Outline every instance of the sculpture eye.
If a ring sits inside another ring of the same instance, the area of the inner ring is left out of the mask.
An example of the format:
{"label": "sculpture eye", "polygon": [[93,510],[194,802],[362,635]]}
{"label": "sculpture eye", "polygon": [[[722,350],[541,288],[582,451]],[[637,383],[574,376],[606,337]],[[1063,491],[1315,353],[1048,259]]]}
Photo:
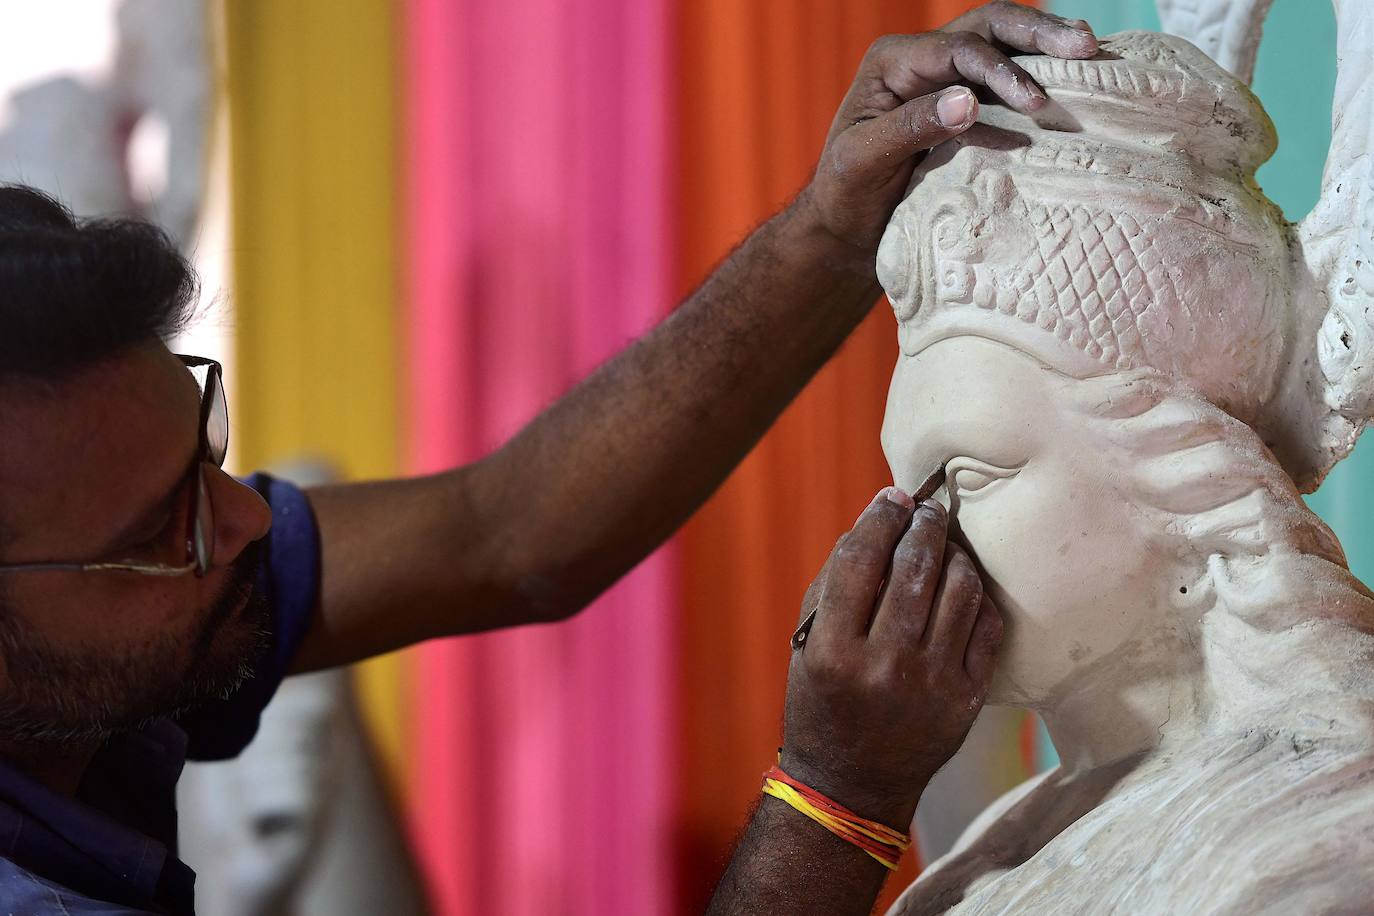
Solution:
{"label": "sculpture eye", "polygon": [[955,457],[946,464],[947,485],[951,491],[961,499],[967,499],[980,495],[999,482],[1016,476],[1025,465],[1009,468],[1004,468],[966,457]]}

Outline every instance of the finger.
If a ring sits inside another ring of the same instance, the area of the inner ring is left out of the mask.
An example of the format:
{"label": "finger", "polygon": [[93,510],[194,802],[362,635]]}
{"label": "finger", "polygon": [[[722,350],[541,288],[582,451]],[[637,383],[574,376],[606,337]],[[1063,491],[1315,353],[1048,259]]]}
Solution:
{"label": "finger", "polygon": [[845,134],[837,150],[836,165],[863,183],[880,185],[892,179],[914,156],[962,133],[974,122],[979,106],[971,91],[963,87],[953,87],[942,92],[912,100],[889,112],[861,123]]}
{"label": "finger", "polygon": [[950,36],[951,63],[961,77],[970,82],[987,86],[994,93],[1013,107],[1023,111],[1036,111],[1048,102],[1048,96],[1029,73],[1004,53],[991,45],[979,34],[972,32],[959,32]]}
{"label": "finger", "polygon": [[923,644],[940,654],[962,661],[972,629],[975,623],[983,595],[982,583],[976,568],[966,552],[955,543],[951,542],[946,546],[944,567]]}
{"label": "finger", "polygon": [[985,86],[1012,106],[1025,111],[1034,110],[1046,104],[1047,96],[1030,75],[1002,51],[992,46],[984,35],[975,31],[888,36],[874,46],[873,65],[884,84],[900,99],[911,99],[941,84],[964,82]]}
{"label": "finger", "polygon": [[948,522],[945,507],[933,500],[927,500],[916,509],[909,528],[902,537],[894,553],[890,574],[869,632],[869,642],[899,650],[917,645],[926,630],[941,575],[948,533]]}
{"label": "finger", "polygon": [[1036,52],[1062,58],[1077,59],[1089,58],[1097,54],[1099,49],[1097,38],[1084,20],[1070,20],[1011,2],[994,2],[979,8],[952,23],[947,29],[970,30],[1015,49],[1028,52]]}
{"label": "finger", "polygon": [[1000,611],[990,597],[984,594],[965,654],[965,669],[974,683],[982,690],[990,681],[1003,635],[1003,621]]}
{"label": "finger", "polygon": [[853,528],[841,538],[832,552],[819,599],[817,613],[810,642],[822,640],[829,645],[865,635],[879,591],[886,575],[894,549],[911,516],[914,506],[909,495],[897,488],[886,488],[878,494],[857,520]]}
{"label": "finger", "polygon": [[828,557],[822,568],[808,588],[803,598],[798,623],[804,622],[811,612],[817,608],[831,564],[832,551],[831,557]]}

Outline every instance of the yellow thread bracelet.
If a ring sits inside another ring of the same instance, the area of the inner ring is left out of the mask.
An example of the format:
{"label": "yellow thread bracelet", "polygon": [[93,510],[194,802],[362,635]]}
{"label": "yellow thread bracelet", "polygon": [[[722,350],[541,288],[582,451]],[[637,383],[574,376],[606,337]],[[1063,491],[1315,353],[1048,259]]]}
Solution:
{"label": "yellow thread bracelet", "polygon": [[781,770],[775,768],[765,775],[762,793],[778,799],[846,841],[856,846],[889,870],[897,870],[901,857],[910,846],[910,839],[889,827],[861,818],[811,789],[806,794],[814,794],[832,810],[826,810],[811,801]]}

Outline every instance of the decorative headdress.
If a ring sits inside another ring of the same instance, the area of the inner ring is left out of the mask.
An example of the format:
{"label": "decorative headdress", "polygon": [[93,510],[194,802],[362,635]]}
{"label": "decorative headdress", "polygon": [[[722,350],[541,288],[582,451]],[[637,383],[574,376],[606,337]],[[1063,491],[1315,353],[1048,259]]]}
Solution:
{"label": "decorative headdress", "polygon": [[[1122,33],[1102,41],[1104,53],[1090,62],[1028,56],[1017,59],[1048,91],[1054,103],[1032,118],[988,104],[975,129],[935,150],[917,172],[911,194],[895,214],[879,254],[879,273],[898,314],[904,351],[914,353],[944,337],[971,334],[998,339],[1080,377],[1148,367],[1171,376],[1258,430],[1300,487],[1310,490],[1351,447],[1374,406],[1374,324],[1364,318],[1374,301],[1374,265],[1360,252],[1374,250],[1374,207],[1370,135],[1371,93],[1350,70],[1363,68],[1346,55],[1338,89],[1337,128],[1322,206],[1296,231],[1254,183],[1254,173],[1277,146],[1272,124],[1245,84],[1183,38],[1149,33]],[[1166,24],[1186,14],[1211,29],[1209,42],[1248,78],[1266,0],[1231,3],[1162,3]],[[1338,1],[1344,49],[1360,35],[1365,48],[1374,47],[1374,11]]]}

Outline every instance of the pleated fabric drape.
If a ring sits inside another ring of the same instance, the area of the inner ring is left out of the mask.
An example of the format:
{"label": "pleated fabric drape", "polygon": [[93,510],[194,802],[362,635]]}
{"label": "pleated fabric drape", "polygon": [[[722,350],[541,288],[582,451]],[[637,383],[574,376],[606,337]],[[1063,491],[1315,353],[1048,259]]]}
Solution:
{"label": "pleated fabric drape", "polygon": [[[669,310],[672,280],[669,208],[671,65],[667,0],[412,0],[405,6],[405,228],[410,470],[426,473],[477,459],[502,443],[532,416]],[[415,672],[412,807],[414,830],[440,914],[660,914],[672,900],[669,831],[673,788],[680,770],[676,741],[674,556],[669,549],[652,558],[572,623],[424,646]]]}
{"label": "pleated fabric drape", "polygon": [[[700,912],[778,747],[790,634],[804,590],[839,536],[880,487],[892,481],[878,442],[888,383],[897,354],[895,320],[882,303],[686,530],[682,539],[681,614],[678,632],[683,749],[676,788],[680,809],[676,830],[679,899],[685,912]],[[964,0],[695,0],[677,5],[677,81],[674,89],[679,111],[679,292],[689,291],[748,230],[788,201],[810,176],[834,113],[868,44],[882,33],[922,31],[942,24],[975,5]]]}
{"label": "pleated fabric drape", "polygon": [[[330,0],[238,0],[223,4],[230,122],[233,294],[237,362],[232,376],[231,433],[242,467],[252,469],[300,459],[325,460],[345,478],[388,477],[400,472],[400,415],[397,227],[396,26],[391,0],[353,0],[345,17]],[[396,788],[404,788],[402,761],[409,732],[403,665],[394,656],[360,666],[360,697]]]}
{"label": "pleated fabric drape", "polygon": [[[235,435],[245,463],[256,466],[305,453],[328,456],[351,478],[437,470],[480,457],[671,307],[733,245],[802,186],[863,49],[879,33],[927,29],[961,13],[968,3],[897,0],[581,0],[360,1],[345,18],[320,0],[278,4],[249,0],[227,6],[233,124],[235,277],[240,366]],[[407,802],[412,830],[440,914],[700,912],[777,746],[789,634],[804,587],[856,512],[888,477],[877,439],[896,344],[891,314],[882,306],[672,548],[654,557],[573,624],[436,644],[368,669],[363,688],[377,737]]]}

